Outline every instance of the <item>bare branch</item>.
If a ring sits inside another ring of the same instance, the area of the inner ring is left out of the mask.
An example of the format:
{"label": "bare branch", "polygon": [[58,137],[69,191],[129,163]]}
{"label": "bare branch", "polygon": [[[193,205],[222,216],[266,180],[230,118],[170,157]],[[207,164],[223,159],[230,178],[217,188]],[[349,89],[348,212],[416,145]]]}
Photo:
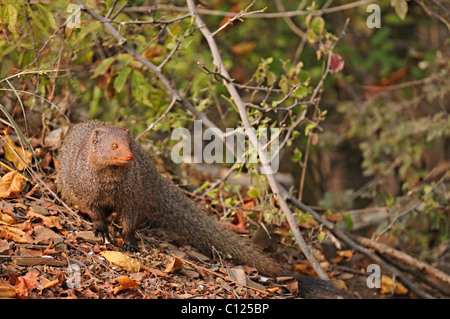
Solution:
{"label": "bare branch", "polygon": [[[315,15],[321,15],[341,11],[347,10],[352,8],[364,5],[370,3],[378,1],[376,0],[362,0],[321,10],[299,10],[282,12],[266,13],[256,13],[247,17],[252,18],[262,18],[267,19],[278,18],[291,17],[310,14]],[[189,12],[190,8],[168,5],[159,4],[155,6],[148,6],[132,7],[124,9],[127,12],[146,12],[157,9],[174,11],[177,12]],[[232,12],[227,12],[215,10],[203,9],[197,9],[198,14],[232,17],[236,14]]]}
{"label": "bare branch", "polygon": [[[280,187],[278,183],[275,179],[266,154],[262,150],[262,146],[258,140],[256,135],[251,126],[246,110],[245,104],[239,94],[234,84],[224,80],[223,83],[227,89],[236,105],[248,137],[250,141],[257,151],[262,163],[262,168],[268,181],[273,193],[288,221],[297,243],[304,254],[315,270],[319,277],[325,280],[329,280],[328,276],[318,263],[313,254],[311,249],[304,240],[297,225],[294,215],[284,199],[281,195],[280,191]],[[197,25],[207,41],[213,56],[213,63],[215,67],[225,79],[230,77],[225,67],[219,51],[210,31],[208,29],[198,14],[193,0],[187,0],[188,5],[192,15],[195,19]]]}
{"label": "bare branch", "polygon": [[260,10],[248,12],[248,11],[255,1],[252,1],[246,8],[246,9],[238,13],[233,17],[229,19],[228,20],[227,22],[214,32],[212,33],[212,37],[214,37],[221,31],[227,28],[228,26],[233,24],[235,20],[243,21],[242,17],[246,17],[253,14],[260,13],[264,12],[266,8]]}

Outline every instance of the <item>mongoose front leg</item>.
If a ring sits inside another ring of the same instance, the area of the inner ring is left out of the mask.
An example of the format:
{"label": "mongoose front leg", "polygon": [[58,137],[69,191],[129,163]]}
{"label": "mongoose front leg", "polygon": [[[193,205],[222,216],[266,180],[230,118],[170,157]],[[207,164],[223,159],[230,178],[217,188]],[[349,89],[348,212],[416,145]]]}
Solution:
{"label": "mongoose front leg", "polygon": [[124,239],[125,243],[124,249],[133,252],[139,252],[139,247],[136,240],[136,231],[138,224],[138,217],[136,213],[132,212],[122,212],[121,217],[122,231],[122,235]]}
{"label": "mongoose front leg", "polygon": [[95,235],[101,237],[103,242],[103,243],[108,244],[111,242],[111,238],[109,232],[106,221],[107,216],[109,216],[109,212],[105,210],[95,208],[90,210],[89,209],[88,214],[93,222]]}

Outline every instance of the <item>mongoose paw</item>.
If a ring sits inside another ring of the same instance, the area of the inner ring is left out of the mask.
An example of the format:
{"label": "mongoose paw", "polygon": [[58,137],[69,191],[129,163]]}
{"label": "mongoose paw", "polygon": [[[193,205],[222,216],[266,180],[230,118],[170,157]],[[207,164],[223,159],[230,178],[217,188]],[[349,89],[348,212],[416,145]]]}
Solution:
{"label": "mongoose paw", "polygon": [[123,245],[123,250],[125,251],[134,252],[138,252],[140,250],[137,244],[138,243],[127,243]]}
{"label": "mongoose paw", "polygon": [[103,244],[110,244],[111,242],[111,238],[108,232],[100,229],[96,229],[94,233],[95,233],[95,236],[100,237],[102,240]]}

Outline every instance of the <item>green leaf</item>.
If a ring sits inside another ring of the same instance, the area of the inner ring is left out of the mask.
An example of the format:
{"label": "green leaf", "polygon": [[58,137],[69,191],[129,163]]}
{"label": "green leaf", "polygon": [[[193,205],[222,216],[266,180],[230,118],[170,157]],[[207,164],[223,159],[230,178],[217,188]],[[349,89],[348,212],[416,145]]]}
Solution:
{"label": "green leaf", "polygon": [[311,22],[311,27],[316,34],[322,34],[324,30],[325,24],[325,22],[323,18],[321,17],[315,17]]}
{"label": "green leaf", "polygon": [[391,0],[391,6],[394,7],[396,14],[403,20],[404,20],[408,11],[408,5],[406,0]]}
{"label": "green leaf", "polygon": [[146,80],[143,74],[137,70],[132,71],[131,83],[132,91],[134,96],[136,100],[148,106],[152,106],[153,105],[149,99],[148,97],[150,93],[151,87],[149,83]]}
{"label": "green leaf", "polygon": [[121,92],[132,70],[131,68],[127,67],[121,71],[115,79],[113,84],[115,89],[117,92]]}
{"label": "green leaf", "polygon": [[204,185],[202,185],[195,190],[194,189],[194,194],[200,193],[202,191],[209,185],[209,181],[206,181],[202,184]]}
{"label": "green leaf", "polygon": [[319,243],[323,242],[323,239],[324,241],[326,235],[325,232],[321,231],[320,231],[317,236],[317,240],[318,238]]}
{"label": "green leaf", "polygon": [[16,27],[17,21],[17,10],[13,5],[9,4],[8,3],[3,10],[2,15],[2,22],[7,24],[10,31],[14,33],[17,33]]}
{"label": "green leaf", "polygon": [[257,188],[252,188],[248,190],[247,194],[252,198],[258,198],[260,195],[260,190]]}
{"label": "green leaf", "polygon": [[354,226],[353,222],[350,216],[351,215],[345,214],[343,215],[343,219],[346,225],[349,230],[352,230]]}
{"label": "green leaf", "polygon": [[315,128],[316,126],[316,124],[312,123],[310,124],[308,124],[305,129],[305,135],[308,135],[309,131]]}
{"label": "green leaf", "polygon": [[41,14],[46,22],[48,22],[49,26],[53,29],[58,29],[58,27],[54,18],[52,14],[47,8],[47,7],[41,4],[38,4],[38,7]]}
{"label": "green leaf", "polygon": [[294,154],[292,158],[290,159],[295,162],[299,162],[300,161],[302,157],[302,153],[301,151],[297,149]]}
{"label": "green leaf", "polygon": [[116,60],[115,57],[109,57],[99,63],[94,72],[94,75],[90,78],[95,78],[99,76],[100,74],[105,73],[109,66]]}
{"label": "green leaf", "polygon": [[299,86],[292,95],[293,97],[298,99],[302,99],[308,95],[309,91],[309,89],[308,88],[304,86]]}
{"label": "green leaf", "polygon": [[386,202],[386,206],[389,208],[391,208],[393,205],[395,201],[395,198],[393,197],[391,197],[387,199]]}

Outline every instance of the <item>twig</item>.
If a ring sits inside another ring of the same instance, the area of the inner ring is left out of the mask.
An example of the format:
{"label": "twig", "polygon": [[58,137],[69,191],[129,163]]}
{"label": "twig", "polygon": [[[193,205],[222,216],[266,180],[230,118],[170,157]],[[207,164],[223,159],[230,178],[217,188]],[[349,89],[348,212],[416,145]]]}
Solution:
{"label": "twig", "polygon": [[146,133],[152,129],[156,124],[164,118],[173,107],[176,103],[176,98],[173,98],[170,105],[158,119],[150,124],[145,131],[138,135],[135,139],[137,140],[141,137]]}
{"label": "twig", "polygon": [[[315,270],[319,277],[325,280],[329,280],[328,276],[314,257],[311,249],[304,240],[296,222],[294,215],[284,199],[280,194],[280,187],[275,178],[272,170],[269,164],[269,160],[266,154],[264,153],[255,133],[252,129],[246,110],[245,104],[241,98],[234,84],[227,81],[223,81],[224,86],[226,87],[237,107],[245,129],[250,141],[258,152],[262,164],[262,168],[274,195],[286,217],[293,233],[297,243],[304,254]],[[186,0],[191,13],[195,20],[197,25],[208,43],[213,57],[213,63],[216,68],[224,78],[230,78],[224,64],[217,46],[210,32],[198,14],[193,0]]]}
{"label": "twig", "polygon": [[424,272],[433,276],[441,281],[450,285],[450,276],[439,270],[403,252],[381,243],[359,236],[351,236],[354,238],[361,244],[366,247],[371,248],[383,254],[386,254],[405,263],[418,269],[422,272]]}
{"label": "twig", "polygon": [[216,272],[204,267],[200,266],[181,257],[179,257],[169,252],[168,253],[169,255],[175,258],[177,258],[190,265],[196,267],[194,268],[199,268],[203,270],[221,278],[225,280],[225,281],[229,281],[241,286],[260,292],[260,293],[269,294],[269,292],[265,291],[243,284],[232,279],[228,276],[224,276]]}
{"label": "twig", "polygon": [[[346,4],[320,10],[299,10],[282,12],[264,13],[257,13],[247,17],[252,18],[260,18],[267,19],[278,18],[291,17],[303,15],[321,15],[346,10],[373,2],[378,0],[361,0]],[[149,6],[131,7],[124,10],[127,12],[146,12],[157,9],[168,10],[178,12],[189,12],[190,8],[168,5],[159,4],[156,6]],[[212,10],[199,8],[197,10],[198,14],[232,17],[237,13],[230,12],[226,12],[217,10]]]}
{"label": "twig", "polygon": [[248,12],[249,8],[253,6],[255,0],[254,0],[242,11],[238,13],[234,16],[232,18],[228,19],[226,23],[224,23],[221,27],[211,34],[212,37],[214,37],[221,31],[225,29],[231,24],[233,24],[235,20],[243,21],[243,17],[258,13],[260,13],[264,12],[266,8],[260,10]]}

